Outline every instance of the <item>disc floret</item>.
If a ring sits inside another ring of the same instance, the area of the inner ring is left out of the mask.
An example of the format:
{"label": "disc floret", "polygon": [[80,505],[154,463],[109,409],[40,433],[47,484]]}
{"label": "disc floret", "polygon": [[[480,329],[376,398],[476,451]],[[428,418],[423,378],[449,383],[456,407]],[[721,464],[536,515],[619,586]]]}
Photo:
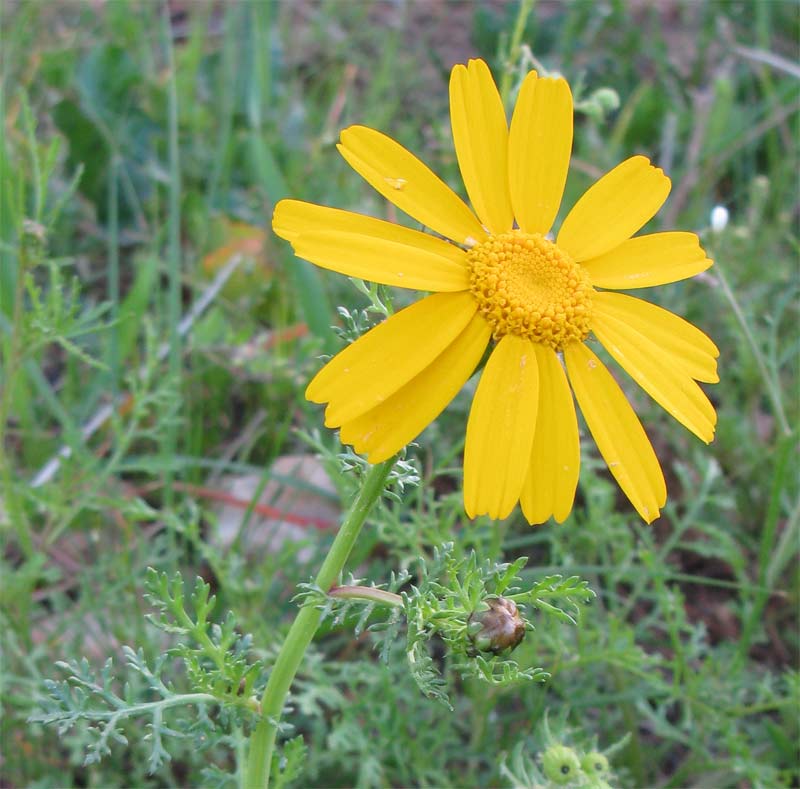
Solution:
{"label": "disc floret", "polygon": [[470,289],[478,303],[480,312],[492,327],[495,341],[512,334],[545,344],[558,351],[571,341],[583,341],[589,334],[592,309],[592,287],[587,272],[555,244],[540,234],[530,234],[516,230],[493,236],[469,250]]}

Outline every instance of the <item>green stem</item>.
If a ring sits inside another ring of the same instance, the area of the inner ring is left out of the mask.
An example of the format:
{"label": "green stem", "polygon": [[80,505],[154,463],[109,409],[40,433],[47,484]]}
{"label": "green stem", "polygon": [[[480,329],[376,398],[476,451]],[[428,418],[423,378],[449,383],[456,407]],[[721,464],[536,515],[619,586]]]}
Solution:
{"label": "green stem", "polygon": [[752,352],[774,408],[776,416],[784,436],[792,436],[792,430],[784,410],[778,382],[768,368],[762,352],[758,345],[744,312],[730,286],[719,260],[720,255],[715,261],[714,272],[741,328],[744,337]]}
{"label": "green stem", "polygon": [[2,353],[4,370],[0,395],[0,477],[10,522],[16,530],[21,548],[26,557],[32,557],[34,550],[26,515],[18,497],[14,476],[10,445],[6,449],[6,435],[11,406],[16,390],[16,375],[24,357],[24,350],[22,342],[25,280],[27,273],[42,262],[44,257],[44,229],[37,223],[26,220],[22,223],[19,255],[14,290],[12,315],[8,343],[4,348],[7,353]]}
{"label": "green stem", "polygon": [[[179,386],[182,361],[181,337],[178,327],[180,321],[181,299],[181,181],[177,76],[168,4],[163,2],[163,35],[168,71],[167,94],[167,116],[169,183],[167,215],[167,271],[168,285],[166,299],[169,350],[168,363],[169,376],[173,385]],[[166,458],[175,457],[178,440],[177,421],[171,420],[166,428],[162,450]],[[166,468],[164,494],[165,506],[168,510],[174,501],[173,468],[169,463]],[[172,548],[177,543],[174,529],[168,529]],[[179,387],[178,391],[181,401],[183,393]]]}
{"label": "green stem", "polygon": [[534,8],[535,0],[521,0],[508,48],[506,57],[501,65],[503,72],[501,76],[500,93],[503,105],[507,108],[511,86],[512,74],[517,65],[519,58],[519,51],[527,20]]}
{"label": "green stem", "polygon": [[[322,612],[310,604],[302,608],[291,627],[273,668],[261,702],[262,718],[251,737],[245,785],[248,789],[261,789],[269,786],[270,770],[279,721],[289,689],[305,653],[319,625]],[[362,488],[346,516],[315,581],[320,590],[328,590],[336,582],[358,537],[366,518],[381,494],[394,462],[394,458],[371,468],[364,480]]]}
{"label": "green stem", "polygon": [[[622,703],[622,711],[625,728],[632,735],[626,747],[629,760],[627,766],[635,778],[635,785],[642,786],[648,785],[645,764],[644,752],[639,733],[639,726],[634,704],[630,701]],[[612,666],[611,671],[611,676],[618,692],[622,692],[626,684],[624,672],[619,666]]]}
{"label": "green stem", "polygon": [[775,537],[781,513],[781,498],[795,443],[791,437],[784,437],[778,444],[770,498],[760,542],[758,565],[758,585],[754,591],[750,610],[744,622],[738,642],[738,651],[733,665],[738,667],[747,659],[758,627],[762,622],[762,614],[770,594],[770,590],[766,588],[768,581],[768,570],[775,546]]}

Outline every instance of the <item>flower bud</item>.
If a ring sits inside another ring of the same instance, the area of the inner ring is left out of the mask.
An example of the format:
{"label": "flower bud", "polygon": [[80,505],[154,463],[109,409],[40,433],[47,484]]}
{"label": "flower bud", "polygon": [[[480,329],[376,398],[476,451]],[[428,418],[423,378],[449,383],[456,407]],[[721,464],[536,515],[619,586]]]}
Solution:
{"label": "flower bud", "polygon": [[577,753],[571,748],[561,745],[553,745],[546,750],[542,756],[542,764],[545,777],[555,785],[567,785],[578,780],[581,773],[581,764]]}
{"label": "flower bud", "polygon": [[715,205],[711,212],[710,221],[712,231],[717,234],[721,233],[727,225],[729,220],[729,212],[723,205]]}
{"label": "flower bud", "polygon": [[600,88],[585,99],[576,104],[575,109],[585,113],[599,123],[603,123],[607,115],[619,108],[620,104],[619,95],[612,88]]}
{"label": "flower bud", "polygon": [[25,267],[37,265],[44,257],[46,249],[46,230],[43,225],[33,220],[25,219],[22,224],[22,231],[20,240],[21,254],[21,258]]}
{"label": "flower bud", "polygon": [[617,110],[620,105],[620,99],[618,94],[615,90],[605,87],[597,90],[592,94],[592,98],[600,107],[605,112],[609,112]]}
{"label": "flower bud", "polygon": [[606,775],[609,770],[609,763],[607,757],[603,754],[595,750],[584,755],[581,759],[581,766],[583,770],[588,776],[595,777],[601,777]]}
{"label": "flower bud", "polygon": [[490,652],[496,655],[507,650],[512,650],[523,640],[525,633],[525,623],[518,611],[516,604],[511,600],[499,596],[485,600],[488,610],[473,612],[469,618],[468,633],[476,651]]}

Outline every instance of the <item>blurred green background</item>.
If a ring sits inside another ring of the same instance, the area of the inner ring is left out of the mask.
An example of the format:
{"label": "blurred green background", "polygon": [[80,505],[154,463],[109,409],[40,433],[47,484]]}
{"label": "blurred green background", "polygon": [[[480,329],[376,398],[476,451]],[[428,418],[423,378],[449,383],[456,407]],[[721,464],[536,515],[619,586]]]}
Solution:
{"label": "blurred green background", "polygon": [[[697,231],[717,265],[699,278],[642,294],[699,324],[721,348],[720,383],[707,391],[720,412],[717,439],[706,448],[624,380],[665,468],[671,498],[661,520],[642,527],[587,444],[576,510],[564,525],[530,529],[515,512],[505,523],[467,522],[460,507],[460,461],[470,386],[410,452],[423,471],[423,484],[379,517],[357,548],[359,574],[377,582],[446,541],[497,560],[529,555],[528,573],[581,574],[599,594],[577,629],[528,637],[514,658],[553,673],[548,684],[499,691],[454,681],[455,715],[422,697],[404,672],[402,654],[380,664],[368,638],[334,626],[318,640],[294,698],[294,722],[310,747],[299,786],[512,786],[503,753],[540,751],[544,709],[578,741],[608,746],[628,731],[632,738],[612,759],[621,786],[798,786],[798,382],[798,4],[792,1],[539,2],[524,22],[521,51],[508,45],[520,11],[516,2],[204,2],[8,0],[2,5],[2,145],[0,149],[0,376],[3,698],[1,779],[4,786],[225,785],[209,764],[233,773],[241,730],[202,744],[175,739],[171,759],[147,775],[148,733],[142,722],[99,764],[83,765],[90,734],[29,722],[60,659],[114,657],[114,673],[145,700],[149,691],[121,665],[120,646],[128,643],[156,656],[170,644],[144,620],[143,579],[147,565],[204,577],[264,656],[279,642],[290,620],[294,587],[314,573],[352,486],[314,459],[315,445],[335,451],[337,440],[302,394],[321,354],[338,349],[336,305],[362,309],[369,302],[345,280],[298,261],[269,228],[273,205],[285,195],[404,222],[348,168],[334,148],[340,130],[353,122],[379,128],[407,146],[461,193],[449,127],[446,81],[453,64],[480,56],[515,85],[530,56],[570,80],[579,108],[565,211],[595,178],[629,155],[644,153],[671,175],[674,190],[654,226]],[[619,96],[619,108],[602,111],[594,92],[608,87]],[[710,230],[710,213],[719,204],[730,212],[726,228]]]}

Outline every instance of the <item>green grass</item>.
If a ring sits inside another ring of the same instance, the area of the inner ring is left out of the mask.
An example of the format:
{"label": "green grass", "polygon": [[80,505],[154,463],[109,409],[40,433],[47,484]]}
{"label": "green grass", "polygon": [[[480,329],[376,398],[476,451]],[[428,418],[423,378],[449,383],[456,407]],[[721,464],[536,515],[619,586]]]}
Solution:
{"label": "green grass", "polygon": [[[621,98],[616,112],[579,112],[565,208],[600,174],[634,152],[647,154],[673,178],[673,194],[653,226],[697,231],[717,265],[699,278],[640,294],[696,322],[721,348],[720,383],[707,389],[720,414],[716,441],[703,446],[621,376],[664,466],[670,496],[661,520],[646,528],[620,495],[587,439],[576,508],[566,524],[530,529],[516,511],[505,523],[466,520],[461,505],[461,450],[473,382],[408,453],[423,477],[375,512],[349,564],[368,583],[385,584],[405,569],[418,584],[437,547],[453,542],[453,556],[505,561],[528,557],[521,578],[530,585],[549,574],[580,575],[598,595],[572,627],[533,613],[534,629],[512,656],[521,668],[544,667],[548,682],[490,685],[460,671],[440,639],[428,644],[455,712],[423,695],[407,667],[403,629],[354,635],[356,618],[327,619],[303,664],[284,719],[296,727],[279,738],[296,786],[525,786],[540,769],[535,760],[555,740],[583,750],[612,748],[613,786],[798,786],[800,496],[798,490],[798,119],[795,3],[539,3],[517,31],[517,3],[187,3],[184,7],[122,0],[104,4],[21,0],[3,7],[0,172],[0,526],[2,530],[2,781],[15,787],[240,785],[246,741],[255,717],[243,694],[203,684],[215,669],[229,681],[250,665],[253,695],[259,695],[294,612],[296,587],[315,575],[332,539],[331,529],[297,526],[298,538],[265,548],[264,503],[283,508],[287,491],[315,502],[329,520],[353,498],[357,475],[340,473],[336,437],[302,395],[320,357],[342,346],[331,324],[351,330],[335,308],[344,304],[361,328],[368,299],[345,280],[298,261],[268,229],[274,203],[286,195],[405,222],[344,163],[334,147],[340,129],[358,122],[390,133],[461,191],[447,115],[447,76],[453,63],[483,56],[512,92],[527,53],[568,77],[580,102],[609,87]],[[128,743],[109,741],[110,754],[88,763],[98,736],[85,720],[65,732],[40,720],[48,702],[47,680],[95,676],[113,658],[104,692],[133,709],[162,697],[147,672],[171,649],[160,676],[169,687],[161,761],[147,718],[133,715],[121,725]],[[208,581],[218,602],[209,619],[221,624],[232,610],[243,664],[195,643],[203,628],[166,633],[145,619],[155,606],[145,595],[146,568]],[[227,220],[245,223],[255,243],[187,329],[178,326],[219,274],[206,256],[233,241]],[[232,535],[222,540],[218,500],[242,476],[253,477]],[[287,466],[285,456],[318,454],[332,475],[331,489]],[[727,229],[713,234],[708,217],[717,203],[731,211]],[[226,702],[180,705],[186,694],[207,694]],[[111,416],[85,430],[105,407]],[[86,657],[88,666],[56,666]]]}

